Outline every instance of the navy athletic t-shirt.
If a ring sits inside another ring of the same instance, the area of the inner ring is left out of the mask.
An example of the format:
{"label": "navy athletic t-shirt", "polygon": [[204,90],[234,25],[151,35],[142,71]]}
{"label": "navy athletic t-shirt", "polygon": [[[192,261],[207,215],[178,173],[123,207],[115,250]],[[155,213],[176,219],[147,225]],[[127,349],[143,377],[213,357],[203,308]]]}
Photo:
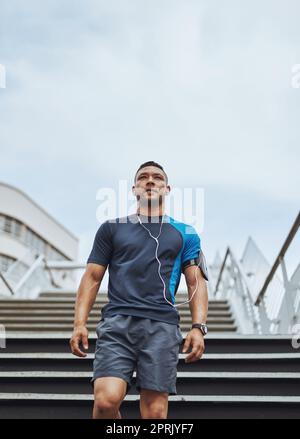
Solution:
{"label": "navy athletic t-shirt", "polygon": [[[165,295],[170,304],[165,300],[163,292],[163,284],[158,273],[158,264],[155,254],[157,244],[154,240],[139,222],[137,213],[126,217],[105,221],[99,228],[96,234],[91,252],[86,263],[93,263],[108,266],[109,275],[108,294],[108,303],[102,308],[102,318],[120,314],[148,318],[173,324],[179,324],[180,319],[178,308],[174,307],[176,294],[184,268],[189,265],[197,265],[200,261],[200,267],[203,275],[208,281],[207,269],[201,247],[200,238],[195,229],[191,226],[175,220],[165,214],[159,239],[158,256],[161,263],[160,272],[166,286]],[[161,226],[162,216],[149,217],[139,213],[140,220],[153,236],[157,237]],[[188,300],[188,296],[180,302]]]}

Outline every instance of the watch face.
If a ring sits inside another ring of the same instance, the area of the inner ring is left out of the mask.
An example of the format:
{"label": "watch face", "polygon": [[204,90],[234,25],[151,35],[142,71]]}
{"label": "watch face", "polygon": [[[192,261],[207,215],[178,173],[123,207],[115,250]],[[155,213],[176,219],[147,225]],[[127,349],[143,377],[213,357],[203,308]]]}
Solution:
{"label": "watch face", "polygon": [[202,330],[205,335],[207,334],[208,330],[206,325],[202,325]]}

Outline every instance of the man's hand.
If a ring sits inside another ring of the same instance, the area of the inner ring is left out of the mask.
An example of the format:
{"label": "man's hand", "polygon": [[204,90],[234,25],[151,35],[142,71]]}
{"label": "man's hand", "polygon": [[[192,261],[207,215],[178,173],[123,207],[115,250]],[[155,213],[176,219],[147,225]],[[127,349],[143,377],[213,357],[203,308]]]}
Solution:
{"label": "man's hand", "polygon": [[71,350],[73,355],[75,355],[79,357],[85,357],[88,355],[87,354],[81,351],[78,344],[82,343],[84,348],[84,349],[88,349],[88,331],[86,327],[87,326],[76,326],[78,327],[74,327],[74,329],[72,337],[70,340],[70,344]]}
{"label": "man's hand", "polygon": [[184,353],[189,349],[190,345],[192,346],[192,350],[189,354],[185,359],[186,364],[187,363],[194,362],[200,359],[205,349],[204,337],[203,336],[198,328],[193,328],[188,334],[185,339],[185,342],[182,351]]}

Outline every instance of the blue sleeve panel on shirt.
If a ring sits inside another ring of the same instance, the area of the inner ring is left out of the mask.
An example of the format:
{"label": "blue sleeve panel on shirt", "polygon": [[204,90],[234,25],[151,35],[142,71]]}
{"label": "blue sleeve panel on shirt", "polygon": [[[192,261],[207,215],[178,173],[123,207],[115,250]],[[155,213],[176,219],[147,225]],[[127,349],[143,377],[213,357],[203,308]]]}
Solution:
{"label": "blue sleeve panel on shirt", "polygon": [[101,225],[96,233],[92,249],[87,261],[87,263],[95,263],[106,266],[110,263],[112,255],[113,250],[112,239],[111,231],[109,221],[107,220]]}
{"label": "blue sleeve panel on shirt", "polygon": [[190,233],[186,234],[185,244],[184,247],[182,255],[181,263],[183,264],[188,260],[197,258],[199,255],[201,248],[200,238],[194,228],[193,227],[194,233]]}
{"label": "blue sleeve panel on shirt", "polygon": [[171,296],[173,305],[175,302],[175,295],[179,285],[183,266],[184,263],[189,260],[198,258],[200,253],[201,247],[201,243],[200,238],[196,231],[193,227],[180,222],[175,221],[174,219],[170,218],[170,223],[180,232],[183,241],[182,248],[177,257],[175,261],[169,283],[169,289]]}

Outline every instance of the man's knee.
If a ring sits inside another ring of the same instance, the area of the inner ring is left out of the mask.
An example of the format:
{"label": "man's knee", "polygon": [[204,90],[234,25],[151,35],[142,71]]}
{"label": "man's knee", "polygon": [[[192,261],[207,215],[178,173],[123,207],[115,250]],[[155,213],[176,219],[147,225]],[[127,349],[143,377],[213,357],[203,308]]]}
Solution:
{"label": "man's knee", "polygon": [[126,384],[123,380],[111,378],[104,379],[102,378],[95,381],[95,385],[94,398],[94,402],[95,406],[99,411],[104,412],[113,410],[118,409],[123,400],[126,393]]}
{"label": "man's knee", "polygon": [[157,407],[159,408],[153,408],[148,410],[144,410],[142,413],[142,418],[145,419],[167,419],[167,411],[165,408],[161,408]]}
{"label": "man's knee", "polygon": [[168,403],[154,402],[152,403],[144,404],[141,408],[141,412],[142,418],[147,419],[166,419],[167,417],[168,407]]}
{"label": "man's knee", "polygon": [[146,413],[142,415],[143,419],[167,419],[167,413],[163,410],[158,410],[160,409],[152,411]]}
{"label": "man's knee", "polygon": [[109,412],[113,410],[117,410],[122,402],[118,397],[114,397],[110,396],[108,397],[104,395],[100,395],[96,397],[94,403],[97,409],[101,412]]}
{"label": "man's knee", "polygon": [[141,389],[140,400],[140,409],[142,418],[147,419],[166,419],[168,414],[168,392],[158,392],[153,390],[145,389]]}

